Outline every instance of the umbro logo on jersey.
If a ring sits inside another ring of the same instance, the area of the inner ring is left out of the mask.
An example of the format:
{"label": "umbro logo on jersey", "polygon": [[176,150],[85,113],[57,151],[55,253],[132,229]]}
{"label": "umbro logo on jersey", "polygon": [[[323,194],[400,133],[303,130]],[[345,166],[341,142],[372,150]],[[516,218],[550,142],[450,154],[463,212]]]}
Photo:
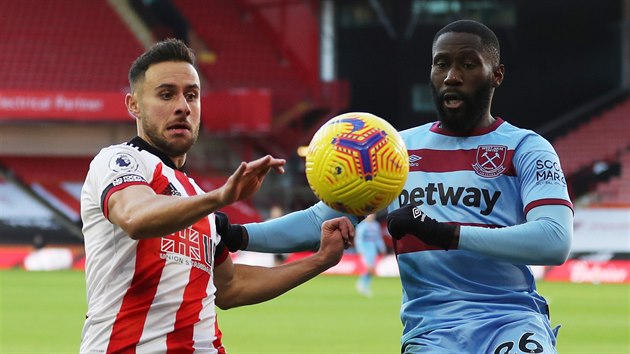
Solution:
{"label": "umbro logo on jersey", "polygon": [[413,208],[412,210],[413,218],[416,219],[419,217],[422,218],[419,220],[423,223],[426,216],[421,210],[417,208]]}
{"label": "umbro logo on jersey", "polygon": [[409,156],[409,160],[410,166],[417,166],[419,165],[419,161],[423,158],[422,157],[414,154]]}

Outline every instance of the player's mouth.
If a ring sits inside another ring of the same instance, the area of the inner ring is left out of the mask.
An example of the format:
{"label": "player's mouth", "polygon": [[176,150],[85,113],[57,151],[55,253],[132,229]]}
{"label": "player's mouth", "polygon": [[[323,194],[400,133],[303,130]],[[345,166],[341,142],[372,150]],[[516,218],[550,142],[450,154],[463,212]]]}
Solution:
{"label": "player's mouth", "polygon": [[457,109],[461,107],[464,102],[461,95],[460,94],[451,92],[452,93],[446,93],[442,95],[442,100],[443,104],[446,109]]}
{"label": "player's mouth", "polygon": [[171,133],[175,134],[176,135],[186,134],[191,131],[191,127],[189,124],[185,123],[176,123],[167,127],[167,130]]}

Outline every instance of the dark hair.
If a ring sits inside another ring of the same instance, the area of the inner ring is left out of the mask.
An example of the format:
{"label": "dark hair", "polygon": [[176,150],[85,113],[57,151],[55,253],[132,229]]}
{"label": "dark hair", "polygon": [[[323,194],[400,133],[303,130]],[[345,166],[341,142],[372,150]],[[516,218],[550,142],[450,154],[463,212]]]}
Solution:
{"label": "dark hair", "polygon": [[163,62],[171,61],[178,62],[186,62],[194,66],[195,64],[195,56],[192,50],[186,46],[184,42],[178,39],[166,39],[155,44],[134,61],[128,73],[128,77],[132,90],[134,86],[139,80],[143,79],[146,72],[151,65]]}
{"label": "dark hair", "polygon": [[493,31],[482,23],[472,20],[458,20],[447,25],[438,31],[434,36],[432,44],[434,45],[440,35],[451,32],[467,33],[479,36],[484,47],[492,57],[496,64],[500,64],[500,45],[498,39]]}

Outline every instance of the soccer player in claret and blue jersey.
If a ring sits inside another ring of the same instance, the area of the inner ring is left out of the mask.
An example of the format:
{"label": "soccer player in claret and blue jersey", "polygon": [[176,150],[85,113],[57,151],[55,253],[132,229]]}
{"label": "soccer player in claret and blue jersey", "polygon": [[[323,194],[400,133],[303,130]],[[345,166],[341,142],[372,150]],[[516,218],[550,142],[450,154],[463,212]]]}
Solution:
{"label": "soccer player in claret and blue jersey", "polygon": [[[401,317],[403,324],[401,353],[555,353],[557,328],[552,329],[547,302],[537,291],[534,278],[528,265],[560,265],[568,258],[572,238],[573,210],[558,157],[550,143],[536,133],[513,126],[506,120],[491,115],[491,104],[494,92],[504,80],[504,67],[501,63],[499,43],[494,33],[484,25],[476,21],[460,20],[445,26],[434,37],[432,51],[431,85],[439,120],[401,132],[410,156],[410,173],[400,197],[388,208],[388,229],[393,238],[403,289]],[[312,207],[266,223],[246,225],[244,229],[232,225],[232,246],[262,251],[285,252],[317,245],[317,223],[337,214],[319,203]],[[294,223],[304,231],[310,220],[311,232],[292,233]]]}

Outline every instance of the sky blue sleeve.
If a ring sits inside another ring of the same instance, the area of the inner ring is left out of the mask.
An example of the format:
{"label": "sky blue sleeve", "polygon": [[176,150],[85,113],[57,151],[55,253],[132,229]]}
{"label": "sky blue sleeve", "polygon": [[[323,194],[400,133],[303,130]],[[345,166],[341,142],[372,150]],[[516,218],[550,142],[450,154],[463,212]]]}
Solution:
{"label": "sky blue sleeve", "polygon": [[527,222],[518,225],[501,228],[486,228],[470,226],[460,226],[460,236],[459,249],[472,251],[515,264],[540,265],[558,265],[565,262],[569,254],[573,232],[573,210],[565,205],[543,205],[531,209],[527,215]]}
{"label": "sky blue sleeve", "polygon": [[244,224],[249,236],[249,242],[246,250],[251,251],[270,253],[286,253],[310,250],[317,250],[319,246],[321,233],[321,225],[326,220],[341,216],[348,216],[354,225],[358,222],[357,217],[341,213],[327,206],[323,202],[320,202],[304,210],[293,212],[284,216],[259,223]]}
{"label": "sky blue sleeve", "polygon": [[533,134],[523,141],[516,151],[514,159],[515,167],[518,173],[520,184],[520,191],[525,213],[526,213],[532,208],[541,205],[565,205],[572,209],[573,206],[570,200],[565,177],[561,167],[559,158],[552,146],[548,141],[537,135]]}

